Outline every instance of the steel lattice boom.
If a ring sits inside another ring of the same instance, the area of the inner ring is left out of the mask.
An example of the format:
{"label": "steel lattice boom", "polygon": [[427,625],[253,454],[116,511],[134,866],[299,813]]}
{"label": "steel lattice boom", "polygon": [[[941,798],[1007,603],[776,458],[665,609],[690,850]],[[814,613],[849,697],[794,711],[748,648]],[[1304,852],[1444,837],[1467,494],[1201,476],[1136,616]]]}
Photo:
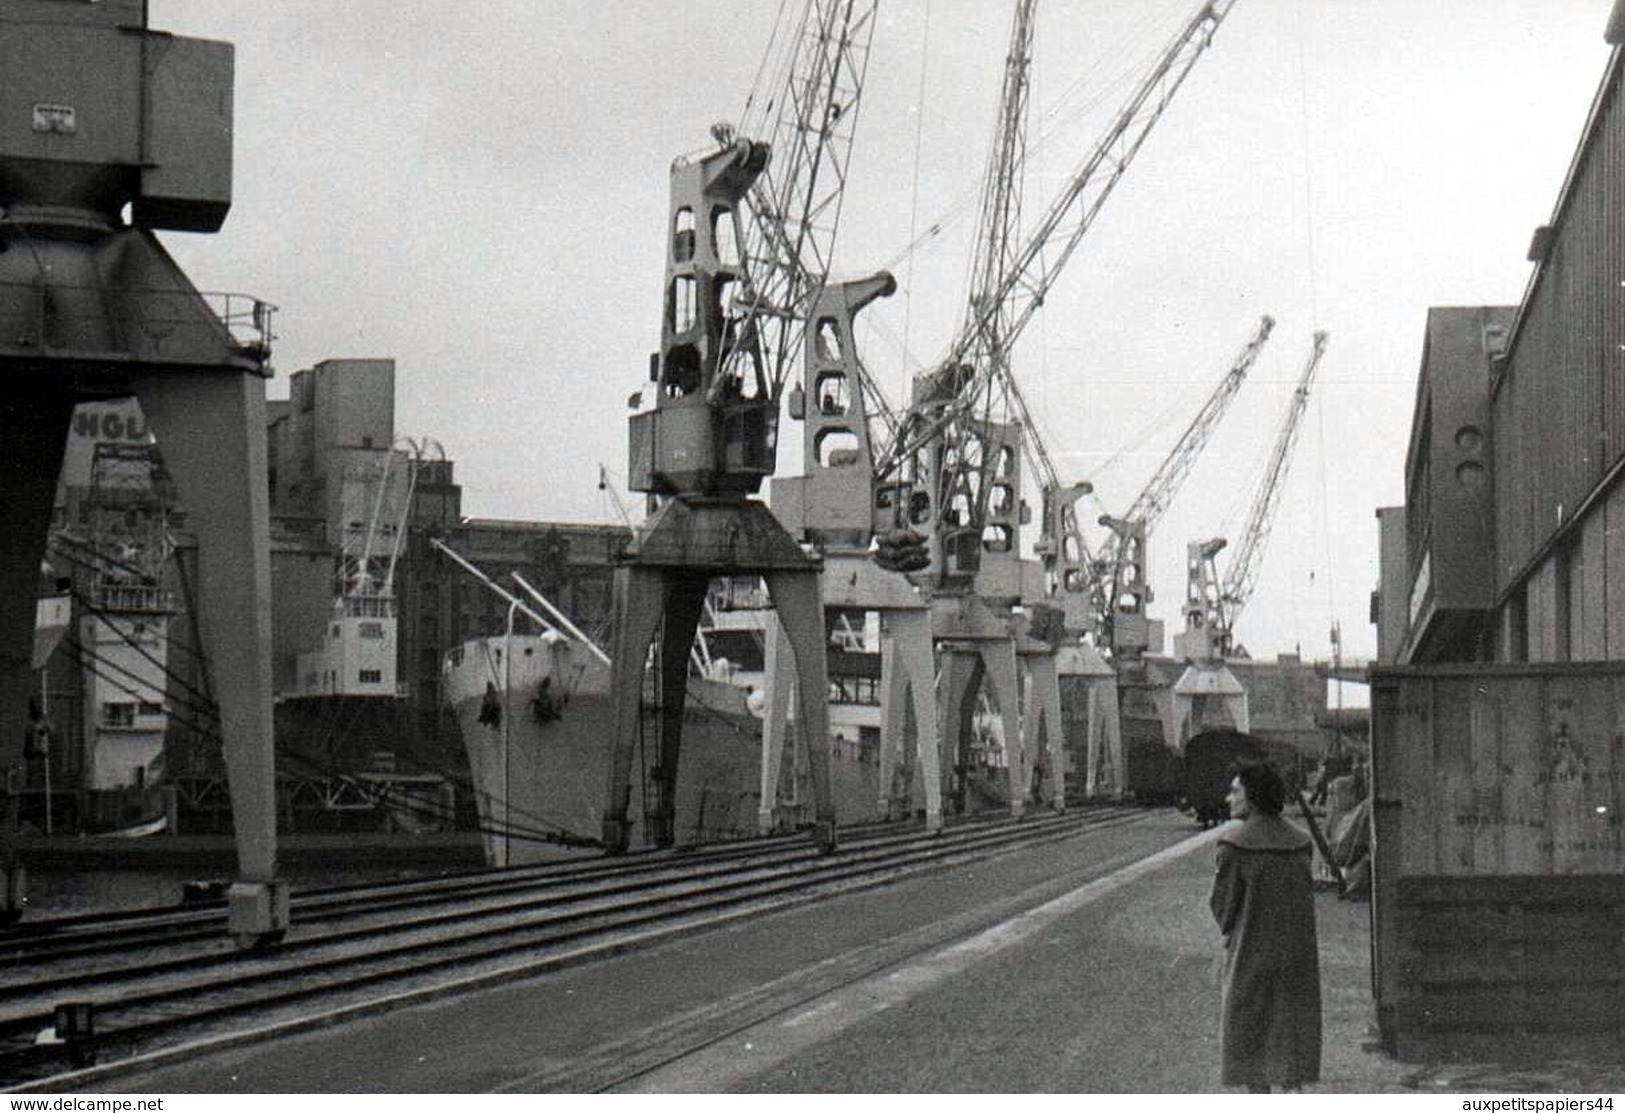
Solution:
{"label": "steel lattice boom", "polygon": [[1111,531],[1100,557],[1100,580],[1110,583],[1110,605],[1103,608],[1099,618],[1107,643],[1120,652],[1135,653],[1147,648],[1138,641],[1139,625],[1119,631],[1117,618],[1141,615],[1152,594],[1146,580],[1146,548],[1148,536],[1173,500],[1261,352],[1276,322],[1266,314],[1254,334],[1244,345],[1237,358],[1123,516],[1102,516],[1098,522]]}
{"label": "steel lattice boom", "polygon": [[806,0],[798,29],[789,41],[788,73],[760,106],[754,95],[744,126],[751,137],[767,141],[772,157],[750,191],[744,255],[748,282],[731,310],[742,321],[737,335],[747,336],[753,327],[761,338],[773,397],[777,398],[796,361],[809,308],[829,274],[878,0]]}
{"label": "steel lattice boom", "polygon": [[1191,639],[1188,656],[1221,658],[1232,650],[1236,621],[1255,588],[1263,550],[1270,533],[1315,376],[1326,349],[1329,334],[1318,330],[1314,335],[1311,350],[1295,388],[1227,572],[1221,583],[1215,567],[1217,555],[1227,544],[1221,536],[1190,544],[1187,563],[1186,637]]}
{"label": "steel lattice boom", "polygon": [[[1207,4],[1182,28],[1118,113],[1112,123],[1029,234],[997,282],[982,289],[972,304],[969,318],[940,365],[945,369],[961,365],[990,330],[1001,336],[1007,353],[1038,308],[1197,60],[1203,53],[1236,0],[1216,0]],[[935,422],[903,421],[898,439],[881,463],[882,474],[888,473],[958,413],[939,414]],[[1035,436],[1027,438],[1044,487],[1059,486],[1059,475],[1043,445]],[[1025,421],[1029,411],[1018,385],[1006,372],[1007,387],[1017,414]],[[960,412],[976,404],[976,390],[961,391]]]}
{"label": "steel lattice boom", "polygon": [[1009,363],[1014,345],[1221,23],[1235,0],[1204,3],[1155,61],[1062,190],[1023,237],[1016,234],[1022,219],[1018,180],[1025,157],[1025,123],[1033,2],[1016,4],[998,124],[988,165],[971,294],[964,323],[935,372],[917,378],[910,408],[900,416],[890,447],[877,454],[876,477],[930,496],[935,568],[943,584],[976,572],[980,589],[1007,596],[1020,572],[1006,568],[1003,584],[990,585],[982,554],[1015,556],[1016,533],[1023,520],[1018,473],[1023,455],[1038,479],[1045,507],[1040,543],[1048,592],[1067,614],[1069,628],[1096,628],[1107,599],[1077,519],[1075,504],[1088,485],[1064,487]]}
{"label": "steel lattice boom", "polygon": [[1227,606],[1226,630],[1233,630],[1235,619],[1249,598],[1255,586],[1260,565],[1260,557],[1271,530],[1283,487],[1283,482],[1301,427],[1313,381],[1326,349],[1329,334],[1318,330],[1314,335],[1311,350],[1292,397],[1259,488],[1225,579],[1224,596]]}
{"label": "steel lattice boom", "polygon": [[1253,335],[1245,344],[1233,364],[1163,461],[1124,516],[1130,519],[1144,522],[1148,530],[1156,525],[1177,493],[1261,352],[1275,324],[1274,319],[1266,314]]}

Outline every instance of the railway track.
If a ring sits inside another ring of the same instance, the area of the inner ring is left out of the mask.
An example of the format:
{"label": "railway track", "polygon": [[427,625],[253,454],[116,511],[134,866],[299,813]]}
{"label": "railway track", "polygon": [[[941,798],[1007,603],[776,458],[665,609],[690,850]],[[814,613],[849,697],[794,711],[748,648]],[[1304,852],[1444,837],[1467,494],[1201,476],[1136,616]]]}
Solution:
{"label": "railway track", "polygon": [[[0,1086],[44,1085],[68,1070],[77,1084],[115,1073],[119,1063],[152,1062],[204,1045],[240,1042],[533,975],[793,906],[1133,820],[1144,813],[1127,808],[1088,808],[1059,815],[1037,814],[1016,822],[966,822],[936,834],[880,829],[850,835],[837,855],[824,855],[800,840],[764,839],[677,853],[667,852],[297,894],[289,936],[274,949],[239,951],[222,932],[218,907],[40,921],[0,934],[0,955],[9,973],[0,993]],[[56,1043],[59,1014],[89,1019],[88,1031]]]}

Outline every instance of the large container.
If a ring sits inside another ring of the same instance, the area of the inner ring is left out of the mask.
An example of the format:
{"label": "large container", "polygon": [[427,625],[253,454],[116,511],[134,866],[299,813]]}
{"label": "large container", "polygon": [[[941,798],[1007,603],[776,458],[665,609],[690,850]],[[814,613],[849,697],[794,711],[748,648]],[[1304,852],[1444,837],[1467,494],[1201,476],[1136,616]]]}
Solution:
{"label": "large container", "polygon": [[1374,989],[1383,1044],[1401,1059],[1476,1058],[1620,1053],[1625,1050],[1625,731],[1625,663],[1443,667],[1372,669]]}

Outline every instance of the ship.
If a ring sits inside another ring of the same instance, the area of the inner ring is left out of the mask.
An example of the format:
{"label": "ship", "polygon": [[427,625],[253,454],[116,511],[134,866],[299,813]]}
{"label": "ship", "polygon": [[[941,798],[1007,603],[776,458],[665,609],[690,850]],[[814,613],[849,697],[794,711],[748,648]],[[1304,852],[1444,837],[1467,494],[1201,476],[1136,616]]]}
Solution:
{"label": "ship", "polygon": [[[456,720],[467,757],[487,862],[494,866],[515,866],[556,858],[573,847],[596,847],[608,797],[614,731],[609,656],[525,584],[542,615],[512,595],[516,608],[545,630],[471,638],[443,657],[442,693]],[[682,847],[793,830],[813,821],[805,744],[794,721],[769,808],[762,808],[765,678],[760,652],[771,614],[764,606],[708,606],[687,682],[680,765],[676,777],[673,841]],[[879,707],[872,686],[837,682],[832,684],[829,770],[838,823],[847,825],[885,819],[894,806],[879,794]],[[640,741],[635,751],[628,814],[631,847],[650,846],[654,837],[647,820],[655,789],[657,690],[652,669],[645,681]],[[499,592],[503,591],[464,562],[464,566]]]}
{"label": "ship", "polygon": [[[602,829],[614,732],[609,665],[577,640],[551,632],[471,639],[446,654],[442,690],[456,717],[466,753],[488,863],[496,866],[521,865],[557,856],[559,847],[592,846]],[[753,688],[697,676],[689,681],[683,728],[682,762],[677,775],[675,837],[679,845],[752,835],[757,828],[761,723],[751,711]],[[644,735],[650,743],[636,750],[629,814],[633,847],[647,843],[646,804],[652,803],[651,773],[655,763],[652,715],[646,715]],[[654,707],[652,686],[645,695],[646,710]]]}
{"label": "ship", "polygon": [[351,461],[339,477],[336,509],[328,529],[339,537],[333,565],[334,589],[327,612],[307,637],[307,649],[298,653],[292,674],[274,694],[274,733],[285,786],[285,822],[289,830],[346,831],[364,830],[415,835],[452,830],[457,818],[455,771],[437,768],[399,675],[399,605],[395,580],[415,489],[424,464],[444,457],[437,442],[425,441],[405,449],[351,450]]}
{"label": "ship", "polygon": [[[43,834],[75,833],[137,837],[167,831],[173,822],[174,794],[166,769],[164,744],[171,717],[169,626],[177,611],[175,594],[165,583],[174,548],[171,527],[174,485],[133,399],[80,405],[64,453],[60,524],[51,531],[45,575],[53,587],[38,603],[33,663],[42,688],[29,707],[30,819]],[[65,643],[76,676],[47,668],[51,656]]]}

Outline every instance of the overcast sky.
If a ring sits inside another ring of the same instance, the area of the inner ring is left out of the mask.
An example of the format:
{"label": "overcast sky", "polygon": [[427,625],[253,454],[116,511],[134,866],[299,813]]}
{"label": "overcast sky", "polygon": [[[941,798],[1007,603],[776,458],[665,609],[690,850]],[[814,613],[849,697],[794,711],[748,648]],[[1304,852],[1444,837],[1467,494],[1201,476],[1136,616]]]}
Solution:
{"label": "overcast sky", "polygon": [[[1329,655],[1329,627],[1339,621],[1348,657],[1374,652],[1367,597],[1377,581],[1375,508],[1399,503],[1425,312],[1430,305],[1517,304],[1528,277],[1528,237],[1550,215],[1606,61],[1609,0],[1240,0],[1023,338],[1015,364],[1061,472],[1097,485],[1086,517],[1124,510],[1267,311],[1279,325],[1229,417],[1151,541],[1155,616],[1178,628],[1186,541],[1238,531],[1315,329],[1332,336],[1258,584],[1237,634],[1255,654]],[[247,291],[277,304],[274,397],[286,396],[287,374],[329,357],[394,357],[397,433],[438,439],[455,462],[470,516],[590,522],[616,519],[596,480],[600,461],[625,485],[627,395],[640,384],[658,337],[668,163],[706,148],[712,121],[740,118],[779,5],[761,2],[472,0],[468,3],[150,0],[153,28],[236,43],[235,191],[232,212],[221,234],[163,236],[200,289]],[[870,312],[861,352],[892,398],[945,348],[962,318],[975,192],[992,127],[1010,9],[990,0],[881,0],[835,265],[842,276],[891,267],[902,289]],[[1036,214],[1054,197],[1143,67],[1199,5],[1193,0],[1072,0],[1039,7],[1027,210]]]}

